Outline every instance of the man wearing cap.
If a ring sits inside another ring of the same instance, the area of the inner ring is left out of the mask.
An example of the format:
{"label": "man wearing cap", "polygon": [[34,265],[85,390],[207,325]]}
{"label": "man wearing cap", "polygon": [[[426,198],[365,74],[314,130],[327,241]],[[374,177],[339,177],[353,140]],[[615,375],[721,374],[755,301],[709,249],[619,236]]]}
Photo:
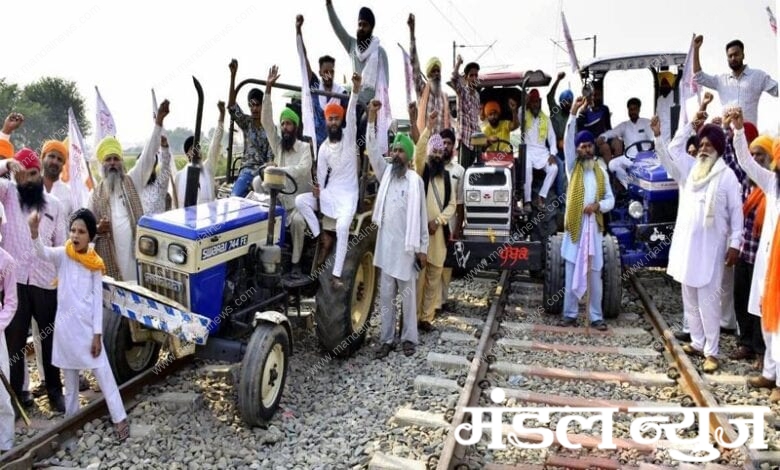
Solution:
{"label": "man wearing cap", "polygon": [[402,325],[401,338],[404,354],[409,357],[415,353],[415,347],[418,342],[416,278],[421,267],[426,266],[430,232],[426,208],[423,179],[408,168],[413,159],[414,145],[410,137],[405,134],[398,134],[391,147],[389,164],[385,159],[378,145],[374,123],[381,104],[378,100],[373,100],[368,107],[367,153],[371,164],[380,182],[372,219],[378,230],[375,248],[374,265],[381,269],[379,295],[381,317],[380,346],[376,353],[376,359],[385,358],[393,348],[395,338],[396,310],[399,301],[402,307]]}
{"label": "man wearing cap", "polygon": [[[216,189],[215,178],[217,165],[221,152],[221,145],[224,133],[225,104],[222,100],[217,103],[219,114],[218,122],[210,143],[207,158],[202,161],[199,182],[197,204],[207,203],[213,201],[216,196]],[[177,200],[182,208],[184,205],[186,189],[188,163],[185,167],[178,171],[175,176],[175,180],[177,195]],[[184,143],[184,151],[190,163],[193,155],[192,150],[194,142],[194,136],[189,136]]]}
{"label": "man wearing cap", "polygon": [[427,254],[427,261],[424,265],[417,284],[418,330],[428,332],[434,329],[432,324],[436,308],[441,304],[442,274],[446,253],[446,243],[450,236],[450,220],[455,216],[457,200],[449,173],[446,169],[444,159],[444,144],[440,135],[431,131],[438,119],[438,115],[434,112],[428,115],[428,124],[421,134],[415,149],[414,164],[417,174],[422,177],[424,185],[424,196],[426,201],[427,225],[429,237],[429,246]]}
{"label": "man wearing cap", "polygon": [[572,106],[572,112],[565,132],[564,141],[568,187],[564,226],[565,232],[561,249],[562,256],[565,260],[565,288],[562,326],[576,326],[578,314],[578,301],[589,291],[589,303],[587,307],[591,326],[602,331],[606,330],[607,326],[603,319],[602,304],[603,285],[602,281],[603,255],[602,244],[604,227],[603,214],[609,212],[614,206],[614,199],[606,171],[595,162],[594,144],[595,140],[593,134],[588,131],[577,132],[577,114],[585,109],[586,100],[579,96]]}
{"label": "man wearing cap", "polygon": [[463,63],[462,57],[458,54],[452,74],[452,83],[455,89],[457,98],[458,136],[460,143],[459,163],[467,170],[477,159],[478,155],[471,145],[470,141],[472,134],[480,132],[480,119],[481,109],[480,96],[478,91],[480,66],[475,62],[466,63],[463,76],[460,75],[460,67]]}
{"label": "man wearing cap", "polygon": [[778,97],[778,83],[762,70],[749,68],[744,62],[744,43],[737,39],[730,41],[725,47],[728,65],[731,70],[730,74],[710,75],[703,72],[700,62],[700,49],[703,42],[703,35],[697,35],[693,40],[693,64],[694,80],[700,85],[716,90],[723,107],[738,106],[743,110],[745,120],[754,123],[758,124],[758,105],[761,95],[765,92],[774,97]]}
{"label": "man wearing cap", "polygon": [[564,170],[564,153],[563,138],[570,113],[571,106],[574,98],[572,90],[567,89],[563,91],[558,96],[558,103],[555,102],[555,96],[559,83],[566,76],[565,72],[560,71],[546,96],[550,117],[557,141],[556,156],[558,170],[556,178],[556,189],[559,196],[565,194],[566,190],[566,174]]}
{"label": "man wearing cap", "polygon": [[[292,267],[291,274],[295,277],[299,276],[301,272],[300,261],[302,253],[306,223],[302,214],[296,209],[295,204],[296,194],[311,193],[311,171],[313,154],[309,143],[297,139],[300,118],[292,109],[285,107],[281,113],[279,120],[280,126],[278,130],[273,122],[273,110],[271,96],[272,87],[279,78],[277,66],[274,65],[269,71],[263,104],[262,119],[263,128],[267,131],[270,146],[275,157],[273,162],[269,162],[268,166],[276,166],[283,170],[293,178],[298,186],[295,193],[287,195],[281,194],[279,198],[286,212],[286,221],[292,236]],[[253,183],[256,192],[263,192],[261,179],[258,175]]]}
{"label": "man wearing cap", "polygon": [[[327,105],[324,112],[328,126],[328,140],[319,147],[317,162],[317,185],[313,187],[313,192],[300,194],[296,197],[295,206],[302,215],[315,238],[320,235],[320,224],[315,211],[319,200],[319,207],[323,215],[336,220],[336,250],[332,274],[332,286],[337,289],[343,288],[341,274],[347,251],[350,225],[357,209],[359,188],[358,183],[358,158],[356,135],[357,130],[355,109],[361,88],[361,76],[355,72],[352,77],[353,86],[346,114],[346,127],[342,129],[342,123],[345,118],[345,111],[340,105],[333,103]],[[329,236],[322,244],[329,248],[331,240]]]}
{"label": "man wearing cap", "polygon": [[[45,192],[41,171],[40,157],[30,148],[22,148],[13,158],[0,161],[0,175],[12,171],[15,182],[0,177],[0,202],[4,207],[7,223],[0,225],[2,237],[2,246],[15,260],[18,306],[16,314],[5,331],[9,357],[24,357],[28,333],[33,317],[41,328],[41,339],[43,354],[43,377],[46,383],[46,391],[52,410],[65,412],[59,369],[52,365],[52,330],[57,309],[56,272],[54,264],[36,259],[27,219],[34,210],[41,214],[40,236],[45,246],[54,247],[64,244],[66,237],[67,218],[58,200]],[[13,390],[17,396],[22,396],[25,360],[13,360],[11,364],[10,382]]]}
{"label": "man wearing cap", "polygon": [[557,147],[556,135],[550,119],[541,110],[541,103],[540,92],[536,89],[532,89],[528,94],[528,100],[524,118],[525,122],[524,128],[525,132],[526,152],[524,198],[526,209],[528,211],[532,196],[532,169],[545,169],[545,178],[538,194],[536,202],[537,209],[541,211],[545,210],[545,201],[549,190],[556,179],[558,169],[556,157]]}
{"label": "man wearing cap", "polygon": [[431,57],[426,64],[424,77],[421,71],[415,36],[415,19],[414,14],[410,13],[407,22],[410,33],[410,46],[409,53],[411,61],[417,100],[417,129],[422,130],[426,124],[426,119],[432,112],[436,112],[438,117],[436,124],[432,132],[437,133],[446,128],[450,128],[450,116],[449,101],[446,93],[441,87],[441,75],[442,63],[438,57]]}
{"label": "man wearing cap", "polygon": [[273,155],[270,149],[266,132],[262,127],[261,121],[263,94],[262,90],[255,88],[251,89],[248,94],[248,104],[250,112],[249,116],[243,113],[240,107],[236,102],[237,91],[235,87],[235,80],[238,64],[234,58],[229,65],[231,75],[228,104],[228,111],[235,122],[243,132],[244,149],[241,159],[241,167],[237,178],[233,184],[231,193],[233,196],[244,197],[250,191],[253,179],[258,173],[261,166],[268,162],[273,160]]}
{"label": "man wearing cap", "polygon": [[699,153],[695,159],[688,155],[684,146],[703,116],[700,112],[692,124],[678,129],[668,148],[661,138],[660,122],[656,115],[650,124],[655,137],[655,149],[661,163],[669,174],[680,186],[678,214],[669,254],[668,273],[682,285],[684,312],[690,329],[691,343],[682,346],[686,353],[705,357],[703,371],[709,373],[718,369],[719,340],[721,316],[720,290],[725,266],[734,266],[738,261],[742,235],[743,219],[739,182],[722,157],[726,144],[726,137],[719,125],[705,124],[699,131]]}
{"label": "man wearing cap", "polygon": [[661,136],[667,143],[671,138],[671,110],[675,103],[673,90],[673,86],[676,81],[676,77],[674,73],[668,71],[658,72],[659,89],[658,90],[659,95],[656,101],[656,111],[661,123]]}
{"label": "man wearing cap", "polygon": [[[632,97],[627,102],[627,112],[629,119],[606,131],[597,137],[596,145],[603,148],[607,141],[612,141],[610,157],[608,161],[609,170],[613,172],[623,187],[627,189],[629,182],[628,170],[633,162],[623,154],[625,148],[629,148],[637,142],[653,140],[649,119],[640,117],[641,102],[637,97]],[[635,150],[649,149],[651,145],[647,144]]]}
{"label": "man wearing cap", "polygon": [[155,162],[155,156],[160,146],[163,121],[169,112],[169,102],[165,99],[160,105],[156,116],[154,130],[142,153],[130,170],[125,174],[122,156],[122,146],[115,137],[106,137],[97,145],[96,158],[100,164],[103,178],[93,191],[91,195],[88,208],[94,213],[98,221],[97,234],[95,238],[95,249],[106,264],[106,274],[117,280],[137,283],[137,275],[134,245],[137,222],[143,214],[143,207],[137,188],[142,188],[151,175]]}

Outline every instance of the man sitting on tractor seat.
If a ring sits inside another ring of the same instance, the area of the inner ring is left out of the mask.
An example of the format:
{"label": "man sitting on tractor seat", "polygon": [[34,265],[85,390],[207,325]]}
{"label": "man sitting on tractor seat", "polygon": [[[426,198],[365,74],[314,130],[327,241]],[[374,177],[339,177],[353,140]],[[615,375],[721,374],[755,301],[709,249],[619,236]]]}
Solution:
{"label": "man sitting on tractor seat", "polygon": [[646,118],[640,118],[641,102],[638,98],[634,97],[628,100],[627,105],[629,120],[620,123],[614,128],[603,133],[598,137],[596,142],[598,146],[603,148],[609,139],[613,145],[607,147],[611,152],[608,156],[604,156],[608,163],[609,170],[614,173],[618,180],[624,188],[628,189],[629,179],[627,171],[632,166],[632,161],[624,155],[624,149],[631,147],[637,142],[653,140],[653,134],[650,125],[650,120]]}
{"label": "man sitting on tractor seat", "polygon": [[532,169],[544,169],[546,176],[537,196],[536,205],[539,210],[544,210],[546,197],[550,188],[555,181],[558,171],[557,161],[555,155],[557,148],[556,135],[549,117],[541,111],[541,98],[538,90],[532,89],[528,94],[528,108],[525,113],[525,124],[526,160],[525,169],[526,173],[524,189],[525,212],[530,212],[530,204],[532,196]]}
{"label": "man sitting on tractor seat", "polygon": [[482,126],[482,131],[487,138],[488,146],[488,151],[510,152],[509,144],[505,143],[510,141],[510,133],[519,127],[518,105],[517,102],[510,98],[509,101],[509,106],[512,116],[512,120],[501,120],[501,107],[499,103],[495,101],[490,101],[485,104],[484,111],[486,121]]}
{"label": "man sitting on tractor seat", "polygon": [[[287,195],[282,193],[279,198],[287,214],[286,222],[290,230],[292,241],[292,263],[291,276],[298,277],[302,272],[299,264],[302,254],[306,222],[303,216],[295,207],[295,195],[310,192],[311,188],[310,184],[312,160],[310,144],[297,139],[300,118],[292,109],[285,107],[280,115],[279,129],[273,124],[273,110],[271,96],[272,89],[279,77],[277,66],[273,66],[269,71],[267,79],[261,114],[262,126],[267,132],[269,144],[274,156],[274,160],[266,165],[280,167],[295,180],[297,187],[296,193]],[[262,192],[262,182],[259,174],[253,181],[253,186],[256,192]]]}

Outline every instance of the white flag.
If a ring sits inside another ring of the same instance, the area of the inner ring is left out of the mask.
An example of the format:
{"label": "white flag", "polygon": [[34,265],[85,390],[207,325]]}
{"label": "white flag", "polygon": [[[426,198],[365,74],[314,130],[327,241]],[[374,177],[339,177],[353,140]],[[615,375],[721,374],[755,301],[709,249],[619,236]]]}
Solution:
{"label": "white flag", "polygon": [[401,50],[403,58],[405,77],[406,92],[407,104],[411,103],[415,101],[412,97],[412,91],[415,90],[413,71],[413,69],[410,56],[400,43],[398,45]]}
{"label": "white flag", "polygon": [[561,15],[563,31],[564,36],[566,44],[573,73],[577,73],[579,69],[579,66],[575,51],[573,42],[567,22],[563,11],[561,11]]}
{"label": "white flag", "polygon": [[83,138],[72,108],[68,108],[68,113],[69,125],[68,129],[69,153],[68,163],[69,169],[69,180],[72,208],[76,209],[87,207],[89,196],[89,191],[86,183],[89,179],[89,173],[87,168],[86,151]]}
{"label": "white flag", "polygon": [[296,35],[296,43],[302,80],[301,93],[301,108],[303,128],[303,135],[309,137],[316,154],[317,144],[317,140],[314,113],[311,90],[309,86],[310,78],[307,72],[306,62],[303,50],[303,41],[301,35]]}
{"label": "white flag", "polygon": [[[177,172],[175,161],[173,157],[173,151],[171,151],[171,156],[168,169],[161,169],[161,173],[160,177],[168,179],[169,183],[168,191],[172,198],[173,208],[178,208],[183,201],[178,201],[178,195],[175,184],[175,176]],[[153,112],[153,119],[156,123],[157,111],[159,107],[154,89],[151,88]],[[167,133],[163,125],[161,136],[167,137]]]}
{"label": "white flag", "polygon": [[678,124],[678,130],[690,122],[687,111],[688,100],[696,95],[698,104],[701,104],[700,89],[694,79],[693,63],[694,46],[692,40],[686,57],[682,75],[679,86],[680,102],[680,112]]}
{"label": "white flag", "polygon": [[115,122],[110,111],[102,98],[97,86],[95,88],[97,97],[96,112],[96,127],[95,146],[97,149],[97,144],[104,138],[108,136],[116,136],[117,134]]}

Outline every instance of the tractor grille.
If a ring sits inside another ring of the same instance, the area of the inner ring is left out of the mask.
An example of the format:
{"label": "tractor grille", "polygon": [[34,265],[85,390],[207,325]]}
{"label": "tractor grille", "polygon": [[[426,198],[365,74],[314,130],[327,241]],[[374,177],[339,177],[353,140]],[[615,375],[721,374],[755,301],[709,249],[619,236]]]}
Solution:
{"label": "tractor grille", "polygon": [[649,208],[648,207],[647,222],[648,224],[659,223],[674,223],[677,215],[678,202],[676,199],[671,201],[666,201],[652,202],[648,204]]}
{"label": "tractor grille", "polygon": [[472,217],[467,217],[466,221],[468,225],[477,224],[484,225],[499,226],[503,226],[508,224],[508,218],[484,217],[478,217],[480,218]]}
{"label": "tractor grille", "polygon": [[188,275],[165,267],[144,263],[139,263],[140,269],[140,284],[144,287],[156,293],[164,296],[179,303],[188,308],[189,308],[189,282]]}
{"label": "tractor grille", "polygon": [[477,213],[500,214],[509,214],[509,207],[507,206],[495,207],[497,206],[469,206],[467,210],[471,213]]}

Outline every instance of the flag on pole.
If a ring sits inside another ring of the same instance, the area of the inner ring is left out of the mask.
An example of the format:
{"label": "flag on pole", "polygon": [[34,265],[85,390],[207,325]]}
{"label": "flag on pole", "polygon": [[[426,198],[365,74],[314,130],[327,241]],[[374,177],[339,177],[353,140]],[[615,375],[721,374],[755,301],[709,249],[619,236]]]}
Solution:
{"label": "flag on pole", "polygon": [[[579,241],[572,286],[572,290],[578,299],[581,299],[585,294],[588,288],[588,258],[595,255],[595,237],[594,233],[595,225],[595,214],[583,215],[581,233]],[[596,171],[600,171],[597,167]]]}
{"label": "flag on pole", "polygon": [[[310,86],[310,78],[307,72],[308,70],[304,53],[302,36],[298,34],[296,37],[296,42],[299,61],[300,71],[302,79],[301,94],[301,107],[303,127],[303,134],[311,139],[312,145],[317,145],[318,141],[316,131],[314,112],[314,106]],[[315,155],[317,154],[316,147],[315,148]]]}
{"label": "flag on pole", "polygon": [[69,173],[69,181],[72,207],[75,209],[87,207],[89,196],[89,191],[88,186],[91,181],[89,171],[87,167],[86,150],[83,137],[80,130],[79,126],[72,108],[68,108],[68,118],[69,124],[68,129],[69,155],[68,159]]}
{"label": "flag on pole", "polygon": [[[176,192],[175,177],[177,170],[174,158],[173,157],[173,151],[169,163],[169,167],[166,171],[164,168],[162,171],[168,173],[167,178],[169,182],[169,186],[168,190],[171,195],[173,201],[173,205],[175,208],[179,208],[178,193]],[[157,111],[159,107],[156,96],[155,90],[151,88],[153,112],[153,118],[156,123]],[[167,137],[167,133],[163,125],[161,136]],[[160,175],[164,177],[167,175]]]}
{"label": "flag on pole", "polygon": [[579,64],[576,55],[576,53],[573,42],[564,12],[562,10],[561,15],[563,31],[564,36],[566,44],[573,73],[577,73],[579,70]]}
{"label": "flag on pole", "polygon": [[111,113],[103,99],[99,91],[97,86],[95,86],[97,99],[96,112],[96,137],[95,146],[97,149],[97,144],[104,138],[108,136],[116,136],[117,132],[115,123]]}
{"label": "flag on pole", "polygon": [[686,57],[682,75],[679,86],[680,96],[680,114],[678,124],[678,129],[682,128],[690,122],[687,110],[687,104],[689,99],[696,96],[699,105],[701,103],[700,88],[694,79],[693,64],[694,45],[692,40]]}
{"label": "flag on pole", "polygon": [[415,88],[414,82],[413,69],[410,55],[408,54],[400,43],[398,43],[398,46],[401,50],[403,59],[405,76],[405,81],[406,95],[407,103],[409,104],[415,101],[412,97],[412,92]]}
{"label": "flag on pole", "polygon": [[766,8],[769,17],[769,21],[770,27],[773,33],[773,34],[777,35],[777,24],[776,19],[769,5]]}

